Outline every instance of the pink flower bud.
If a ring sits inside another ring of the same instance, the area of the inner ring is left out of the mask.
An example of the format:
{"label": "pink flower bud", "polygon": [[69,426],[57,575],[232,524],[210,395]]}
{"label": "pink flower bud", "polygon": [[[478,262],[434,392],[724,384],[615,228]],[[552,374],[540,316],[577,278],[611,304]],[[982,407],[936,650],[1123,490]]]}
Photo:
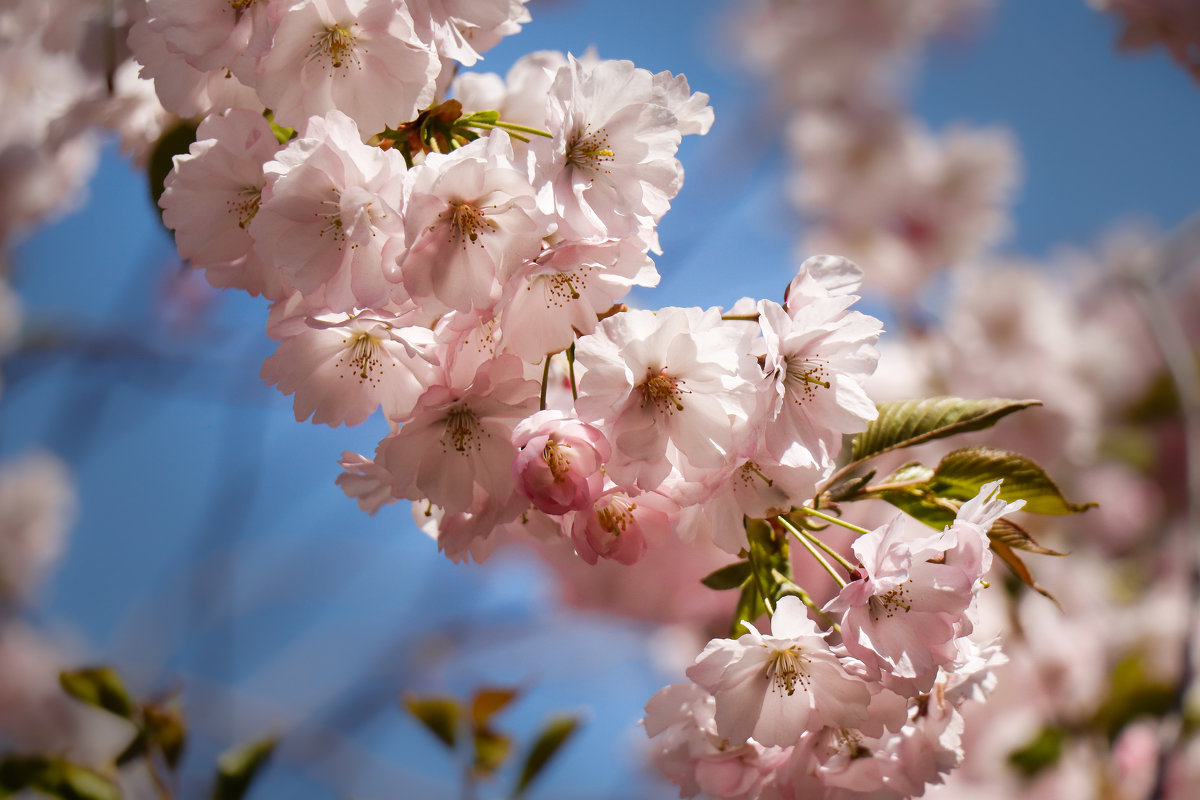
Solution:
{"label": "pink flower bud", "polygon": [[514,431],[512,443],[520,449],[513,463],[513,474],[518,490],[543,512],[558,515],[574,510],[590,509],[594,499],[603,489],[602,465],[612,454],[607,438],[596,428],[559,411],[545,410],[536,413],[519,424]]}

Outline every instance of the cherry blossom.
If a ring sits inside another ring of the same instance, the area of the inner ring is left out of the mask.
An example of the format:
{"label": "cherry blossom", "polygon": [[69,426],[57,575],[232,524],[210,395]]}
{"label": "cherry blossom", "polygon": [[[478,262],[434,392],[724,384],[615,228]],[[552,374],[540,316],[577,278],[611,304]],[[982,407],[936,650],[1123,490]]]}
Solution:
{"label": "cherry blossom", "polygon": [[563,514],[569,511],[589,509],[603,487],[602,468],[612,449],[598,429],[556,410],[538,412],[519,423],[513,431],[512,443],[520,449],[512,467],[517,487],[537,508],[548,514]]}
{"label": "cherry blossom", "polygon": [[485,363],[467,386],[456,386],[433,381],[419,399],[412,415],[399,430],[383,440],[377,448],[375,462],[389,473],[394,496],[429,501],[451,514],[470,511],[476,503],[476,489],[499,503],[512,498],[515,485],[511,466],[518,450],[510,441],[515,424],[536,410],[539,385],[524,378],[522,364],[514,356],[501,356]]}
{"label": "cherry blossom", "polygon": [[271,49],[257,61],[255,86],[264,104],[272,109],[279,124],[300,128],[310,116],[322,116],[336,108],[355,120],[366,137],[412,118],[432,100],[441,64],[432,48],[418,37],[406,5],[387,0],[303,0],[281,10]]}
{"label": "cherry blossom", "polygon": [[276,352],[264,362],[261,375],[268,384],[277,385],[282,393],[295,395],[294,409],[298,422],[311,418],[315,424],[358,425],[381,405],[386,417],[399,420],[408,417],[436,368],[429,351],[434,342],[432,332],[420,326],[404,326],[397,320],[368,315],[362,315],[346,320],[313,320],[311,326],[283,338]]}
{"label": "cherry blossom", "polygon": [[534,258],[540,251],[542,238],[548,231],[548,222],[537,210],[532,186],[523,172],[512,162],[512,151],[507,134],[498,131],[446,155],[431,154],[409,174],[408,188],[411,198],[405,221],[406,247],[394,257],[407,291],[423,304],[442,303],[448,308],[463,311],[490,308],[501,296],[503,285],[525,258]]}
{"label": "cherry blossom", "polygon": [[391,240],[402,240],[404,233],[404,160],[398,152],[365,146],[354,120],[339,111],[331,111],[323,117],[311,117],[302,137],[293,140],[264,166],[266,181],[258,210],[249,225],[258,255],[281,270],[291,286],[305,294],[310,306],[338,310],[377,307],[390,302],[402,303],[408,297],[382,253]]}
{"label": "cherry blossom", "polygon": [[[749,435],[749,422],[755,406],[754,385],[762,376],[750,354],[744,330],[721,323],[719,309],[664,308],[657,312],[627,311],[604,320],[590,336],[579,337],[575,356],[586,371],[579,384],[580,398],[575,406],[582,420],[602,423],[614,450],[607,474],[621,486],[657,487],[672,469],[717,468],[734,458],[739,444]],[[669,459],[668,446],[674,448]]]}
{"label": "cherry blossom", "polygon": [[249,228],[259,210],[265,181],[263,165],[274,157],[280,146],[268,122],[260,114],[240,109],[208,116],[197,129],[197,140],[186,155],[177,156],[160,200],[164,223],[174,231],[180,254],[193,268],[203,269],[208,280],[213,286],[239,288],[253,294],[279,300],[285,293],[285,282],[281,273],[256,253]]}
{"label": "cherry blossom", "polygon": [[741,623],[750,631],[737,639],[713,639],[688,670],[688,677],[715,696],[715,719],[718,733],[735,745],[752,737],[761,744],[787,746],[795,743],[806,730],[817,730],[828,725],[836,727],[856,727],[867,721],[870,693],[865,682],[847,671],[808,617],[801,600],[791,596],[781,598],[771,619],[771,634],[761,634],[745,620]]}

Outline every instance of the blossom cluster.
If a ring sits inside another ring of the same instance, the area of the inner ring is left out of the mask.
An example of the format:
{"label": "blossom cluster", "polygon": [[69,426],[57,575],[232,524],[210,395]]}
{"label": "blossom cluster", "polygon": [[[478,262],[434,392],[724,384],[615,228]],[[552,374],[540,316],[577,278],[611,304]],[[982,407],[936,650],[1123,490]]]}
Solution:
{"label": "blossom cluster", "polygon": [[[683,136],[708,133],[714,113],[683,76],[649,72],[629,62],[540,51],[518,60],[505,76],[457,72],[529,20],[523,0],[129,0],[118,22],[133,60],[108,65],[108,96],[91,107],[94,119],[119,119],[131,150],[161,159],[170,134],[195,132],[193,144],[175,155],[158,204],[182,256],[215,286],[246,291],[271,303],[265,330],[278,343],[261,376],[292,399],[296,419],[339,427],[381,418],[388,428],[372,455],[344,453],[338,484],[369,513],[401,498],[450,559],[482,559],[512,533],[565,544],[581,562],[630,565],[675,542],[740,556],[753,549],[746,520],[777,520],[816,503],[838,464],[844,435],[864,431],[878,413],[863,384],[876,367],[880,321],[853,309],[864,273],[847,257],[819,256],[804,261],[780,301],[744,299],[727,308],[630,309],[624,302],[632,289],[657,284],[658,226],[684,182],[677,154]],[[797,593],[762,591],[773,631],[712,640],[687,672],[693,684],[668,687],[649,703],[646,724],[661,769],[687,793],[729,798],[806,796],[811,793],[917,794],[958,763],[962,703],[989,691],[999,648],[975,640],[975,598],[990,564],[988,529],[1008,508],[991,485],[961,508],[953,525],[931,534],[899,519],[855,541],[853,578],[826,604],[803,601],[830,624],[823,632],[807,617]],[[832,156],[826,186],[811,180],[800,189],[849,237],[848,214],[871,231],[898,228],[923,265],[953,259],[990,229],[996,174],[970,141],[929,145],[923,135],[886,119],[877,153],[897,152],[889,192],[834,191],[862,159],[854,151]],[[875,5],[881,25],[851,25],[884,53],[896,48],[889,24],[922,32],[934,23]],[[846,140],[826,116],[796,123],[827,143]],[[941,234],[896,214],[944,216]],[[120,88],[136,61],[135,88]]]}
{"label": "blossom cluster", "polygon": [[667,686],[648,702],[644,724],[653,741],[653,757],[661,770],[681,787],[681,797],[704,796],[730,799],[836,797],[859,793],[883,799],[921,795],[928,783],[938,783],[961,760],[962,704],[983,698],[996,683],[991,669],[1004,662],[997,643],[972,639],[978,614],[976,598],[991,561],[987,532],[998,519],[1023,505],[997,499],[998,484],[990,484],[960,508],[954,523],[937,533],[901,515],[853,542],[860,572],[820,612],[833,627],[822,633],[797,597],[785,596],[777,603],[769,634],[762,634],[747,621],[741,638],[712,640],[686,672],[692,683]]}

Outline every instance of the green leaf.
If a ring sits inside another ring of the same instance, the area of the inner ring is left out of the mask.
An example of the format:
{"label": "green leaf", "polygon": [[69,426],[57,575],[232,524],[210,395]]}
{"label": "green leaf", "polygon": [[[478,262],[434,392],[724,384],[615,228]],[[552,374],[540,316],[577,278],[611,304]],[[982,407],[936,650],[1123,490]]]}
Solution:
{"label": "green leaf", "polygon": [[515,789],[515,797],[521,797],[530,784],[539,776],[550,761],[577,729],[580,723],[579,718],[568,716],[552,718],[543,728],[528,753]]}
{"label": "green leaf", "polygon": [[1067,735],[1063,729],[1055,726],[1046,726],[1040,731],[1025,745],[1011,752],[1008,757],[1008,763],[1026,778],[1031,778],[1043,771],[1057,764],[1061,758]]}
{"label": "green leaf", "polygon": [[899,448],[907,447],[961,433],[988,428],[1007,415],[1028,407],[1040,405],[1040,401],[996,398],[974,400],[954,397],[934,397],[922,400],[885,402],[878,405],[879,417],[868,425],[867,430],[855,437],[852,447],[852,460],[857,461]]}
{"label": "green leaf", "polygon": [[485,726],[491,717],[502,710],[519,695],[515,689],[491,687],[478,690],[474,695],[471,706],[471,716],[472,722],[475,727]]}
{"label": "green leaf", "polygon": [[1097,504],[1072,504],[1064,498],[1059,488],[1034,461],[1018,453],[990,448],[975,447],[957,450],[945,456],[939,464],[928,486],[936,495],[965,501],[975,497],[984,484],[1000,479],[1004,481],[999,492],[999,498],[1009,501],[1025,499],[1024,510],[1033,513],[1057,515],[1081,512]]}
{"label": "green leaf", "polygon": [[96,771],[54,757],[34,755],[30,756],[11,755],[0,758],[0,797],[6,797],[26,789],[30,789],[58,800],[121,800],[121,794],[115,783]]}
{"label": "green leaf", "polygon": [[173,168],[173,156],[188,153],[191,144],[196,141],[197,123],[190,120],[181,120],[162,134],[152,150],[147,167],[147,172],[150,194],[160,217],[162,212],[158,204],[165,187],[165,180]]}
{"label": "green leaf", "polygon": [[936,530],[942,530],[954,521],[957,513],[957,503],[938,498],[922,487],[906,489],[888,490],[872,493],[871,497],[879,497],[902,511]]}
{"label": "green leaf", "polygon": [[474,750],[472,770],[478,777],[489,777],[503,765],[511,751],[511,740],[508,736],[485,727],[473,730],[473,740]]}
{"label": "green leaf", "polygon": [[449,749],[453,750],[456,742],[460,710],[456,699],[445,697],[432,697],[424,698],[410,695],[404,699],[404,707],[431,731]]}
{"label": "green leaf", "polygon": [[730,637],[735,638],[749,632],[742,624],[743,620],[752,623],[768,612],[761,596],[759,588],[754,580],[750,580],[743,587],[736,607]]}
{"label": "green leaf", "polygon": [[278,743],[278,737],[271,736],[226,750],[220,755],[217,762],[218,772],[212,795],[212,800],[240,800],[245,794],[254,778],[269,759]]}
{"label": "green leaf", "polygon": [[719,591],[732,589],[741,587],[745,582],[751,578],[752,572],[751,565],[748,560],[741,560],[725,566],[718,569],[701,579],[701,583],[708,588]]}
{"label": "green leaf", "polygon": [[60,686],[70,695],[76,699],[109,712],[125,719],[132,719],[136,707],[119,674],[110,666],[99,666],[59,673]]}

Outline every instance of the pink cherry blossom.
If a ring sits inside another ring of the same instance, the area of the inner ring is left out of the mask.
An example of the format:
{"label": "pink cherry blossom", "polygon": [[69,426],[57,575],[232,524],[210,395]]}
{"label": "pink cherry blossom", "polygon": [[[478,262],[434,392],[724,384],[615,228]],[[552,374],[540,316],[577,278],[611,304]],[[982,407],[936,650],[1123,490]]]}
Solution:
{"label": "pink cherry blossom", "polygon": [[163,36],[168,49],[184,58],[191,66],[200,71],[231,70],[243,81],[253,81],[254,60],[267,52],[271,45],[273,26],[270,17],[271,12],[277,13],[282,0],[166,0],[146,0],[150,27]]}
{"label": "pink cherry blossom", "polygon": [[805,731],[826,727],[857,727],[868,720],[869,691],[865,682],[847,671],[826,643],[797,597],[782,597],[771,620],[772,633],[763,635],[747,622],[741,623],[750,631],[736,640],[713,639],[688,670],[688,677],[714,695],[716,702],[715,718],[718,732],[735,745],[752,737],[762,745],[793,746]]}
{"label": "pink cherry blossom", "polygon": [[840,451],[843,434],[865,430],[867,423],[878,415],[875,406],[863,388],[863,382],[874,369],[879,356],[874,347],[882,326],[877,319],[846,309],[856,298],[851,295],[802,296],[799,291],[791,292],[787,311],[771,301],[759,301],[759,314],[766,351],[765,361],[773,403],[763,435],[766,451],[781,463],[823,469],[830,468]]}
{"label": "pink cherry blossom", "polygon": [[417,111],[432,101],[441,64],[432,48],[418,37],[406,5],[392,0],[303,0],[281,10],[271,50],[257,62],[255,85],[264,104],[272,109],[279,124],[301,128],[309,116],[322,116],[336,108],[356,121],[365,138],[416,117]]}
{"label": "pink cherry blossom", "polygon": [[716,727],[714,716],[715,702],[712,696],[694,683],[669,685],[658,692],[646,703],[643,724],[651,741],[651,758],[662,773],[680,787],[680,797],[693,797],[699,794],[724,800],[766,800],[791,796],[777,793],[775,774],[788,763],[792,753],[792,747],[765,747],[751,739],[739,747],[723,740]]}
{"label": "pink cherry blossom", "polygon": [[447,308],[467,311],[488,309],[500,298],[503,286],[515,269],[539,253],[548,222],[536,209],[534,190],[524,172],[513,163],[509,136],[498,130],[447,155],[432,153],[409,173],[410,204],[406,212],[406,248],[393,252],[406,289],[422,304],[442,303]]}
{"label": "pink cherry blossom", "polygon": [[617,487],[610,487],[592,501],[588,509],[575,512],[570,529],[570,534],[580,558],[592,565],[600,558],[612,559],[623,564],[631,564],[639,560],[648,548],[661,544],[674,528],[674,522],[678,516],[678,506],[666,496],[654,491],[631,493]]}
{"label": "pink cherry blossom", "polygon": [[402,303],[408,296],[382,255],[389,242],[403,239],[403,180],[406,168],[399,152],[363,145],[356,122],[340,111],[330,111],[325,117],[311,117],[302,137],[290,141],[264,168],[267,177],[261,203],[249,227],[258,254],[283,272],[290,284],[305,294],[310,305],[341,311],[382,306],[389,302]]}
{"label": "pink cherry blossom", "polygon": [[591,509],[593,501],[603,487],[602,466],[612,452],[608,442],[598,429],[558,411],[548,410],[538,412],[519,423],[513,431],[512,443],[520,449],[512,467],[517,488],[539,509],[548,514],[563,514],[569,511]]}
{"label": "pink cherry blossom", "polygon": [[530,144],[537,170],[550,192],[546,199],[561,220],[560,230],[569,236],[624,237],[661,218],[682,184],[682,168],[675,157],[682,135],[673,107],[688,115],[688,132],[705,129],[701,98],[681,98],[682,87],[636,67],[629,61],[600,61],[590,66],[572,58],[568,65],[559,70],[550,91],[547,124],[555,138]]}
{"label": "pink cherry blossom", "polygon": [[294,408],[297,421],[311,419],[315,424],[358,425],[381,405],[387,418],[398,421],[407,418],[436,369],[429,351],[433,344],[433,332],[421,327],[403,327],[402,322],[381,316],[361,315],[347,320],[313,320],[309,326],[282,339],[278,348],[263,364],[261,375],[268,384],[276,385],[285,394],[295,394]]}
{"label": "pink cherry blossom", "polygon": [[518,33],[522,24],[530,20],[529,12],[523,7],[529,0],[407,0],[406,5],[411,13],[417,30],[424,40],[431,42],[440,56],[453,59],[466,66],[472,66],[479,60],[481,53],[489,49],[506,36]]}
{"label": "pink cherry blossom", "polygon": [[521,362],[513,356],[501,356],[484,364],[466,387],[433,381],[420,398],[410,420],[378,445],[375,461],[391,475],[393,495],[420,501],[427,500],[453,514],[470,511],[481,502],[476,491],[498,503],[508,502],[515,490],[512,467],[517,450],[510,440],[516,423],[537,410],[538,383],[525,379]]}
{"label": "pink cherry blossom", "polygon": [[50,453],[33,452],[0,464],[0,605],[27,601],[50,568],[61,556],[68,531],[74,519],[76,500],[74,486],[65,465]]}
{"label": "pink cherry blossom", "polygon": [[755,408],[754,384],[761,380],[761,372],[750,354],[745,330],[721,323],[719,309],[664,308],[657,312],[627,311],[604,320],[593,334],[578,339],[575,356],[586,371],[580,381],[576,408],[582,419],[601,423],[615,451],[607,475],[621,486],[658,487],[672,469],[717,468],[732,460],[750,433],[748,424]]}
{"label": "pink cherry blossom", "polygon": [[178,250],[194,269],[204,269],[206,278],[213,286],[238,288],[276,300],[285,295],[285,280],[278,270],[256,254],[249,227],[259,210],[265,181],[263,165],[274,157],[280,146],[268,122],[258,112],[232,110],[207,117],[197,129],[197,140],[186,155],[175,156],[174,169],[168,174],[160,204],[163,210],[163,223],[175,231]]}

